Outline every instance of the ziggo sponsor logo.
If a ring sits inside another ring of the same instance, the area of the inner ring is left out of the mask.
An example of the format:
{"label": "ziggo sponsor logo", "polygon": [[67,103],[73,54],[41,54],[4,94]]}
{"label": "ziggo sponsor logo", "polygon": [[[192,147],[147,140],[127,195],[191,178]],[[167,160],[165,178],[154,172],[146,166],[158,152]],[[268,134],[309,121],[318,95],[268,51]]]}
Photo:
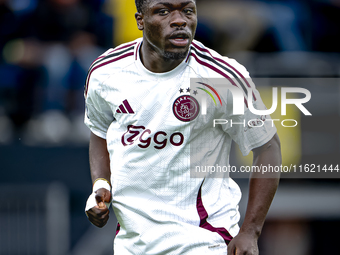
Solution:
{"label": "ziggo sponsor logo", "polygon": [[169,138],[168,135],[165,131],[157,131],[154,135],[148,136],[152,133],[150,129],[146,129],[144,126],[140,126],[128,125],[127,130],[122,136],[121,141],[124,146],[133,145],[136,141],[139,147],[144,149],[150,146],[152,141],[155,143],[154,148],[158,149],[162,149],[167,146],[168,140],[174,146],[181,146],[184,141],[184,135],[179,132],[172,133]]}

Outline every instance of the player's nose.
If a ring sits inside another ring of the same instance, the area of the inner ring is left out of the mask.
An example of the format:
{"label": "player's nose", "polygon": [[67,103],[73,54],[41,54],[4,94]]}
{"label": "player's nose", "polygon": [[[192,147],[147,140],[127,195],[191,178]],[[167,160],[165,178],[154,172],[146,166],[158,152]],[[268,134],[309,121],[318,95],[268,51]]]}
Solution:
{"label": "player's nose", "polygon": [[180,11],[174,11],[171,18],[170,26],[173,27],[184,27],[188,24],[187,23],[185,19]]}

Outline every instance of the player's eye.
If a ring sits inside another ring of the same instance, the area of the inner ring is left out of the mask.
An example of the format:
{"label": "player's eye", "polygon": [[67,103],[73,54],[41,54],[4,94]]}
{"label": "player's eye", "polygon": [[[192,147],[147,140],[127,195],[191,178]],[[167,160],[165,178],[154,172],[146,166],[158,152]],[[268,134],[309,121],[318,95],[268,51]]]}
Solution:
{"label": "player's eye", "polygon": [[189,8],[185,8],[187,9],[184,9],[184,13],[186,14],[190,14],[194,13],[193,9]]}
{"label": "player's eye", "polygon": [[158,14],[162,15],[166,15],[170,13],[168,9],[160,9],[158,12]]}

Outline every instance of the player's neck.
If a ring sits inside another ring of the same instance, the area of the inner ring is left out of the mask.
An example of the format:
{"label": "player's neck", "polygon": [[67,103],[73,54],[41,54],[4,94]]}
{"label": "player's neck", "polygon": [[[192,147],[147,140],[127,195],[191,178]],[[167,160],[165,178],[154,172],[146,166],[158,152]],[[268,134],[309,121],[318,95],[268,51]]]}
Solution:
{"label": "player's neck", "polygon": [[152,72],[157,73],[161,73],[168,72],[172,70],[178,66],[183,60],[184,59],[172,59],[166,58],[161,54],[153,50],[146,46],[146,44],[142,44],[141,48],[140,49],[140,58],[145,68]]}

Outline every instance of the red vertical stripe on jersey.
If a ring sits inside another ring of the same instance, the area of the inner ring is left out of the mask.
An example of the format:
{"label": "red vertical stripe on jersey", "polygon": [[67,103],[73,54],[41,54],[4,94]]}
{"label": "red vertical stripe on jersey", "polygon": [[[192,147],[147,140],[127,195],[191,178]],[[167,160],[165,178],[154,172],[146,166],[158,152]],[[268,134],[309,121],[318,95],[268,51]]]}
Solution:
{"label": "red vertical stripe on jersey", "polygon": [[[196,60],[196,61],[202,65],[203,65],[209,68],[218,73],[229,80],[232,84],[233,85],[237,87],[238,89],[238,87],[232,79],[226,74],[220,70],[209,64],[200,60],[194,53],[191,53],[191,54]],[[244,101],[247,108],[248,108],[248,104],[246,98],[244,98]]]}
{"label": "red vertical stripe on jersey", "polygon": [[208,214],[205,208],[204,207],[201,196],[201,191],[203,183],[202,184],[198,192],[196,207],[197,205],[197,211],[199,215],[200,219],[200,224],[199,226],[212,232],[215,232],[219,234],[224,240],[227,245],[229,244],[229,243],[233,238],[228,231],[224,228],[217,228],[213,227],[210,223],[207,222]]}
{"label": "red vertical stripe on jersey", "polygon": [[120,226],[119,222],[118,222],[116,230],[116,234],[117,236],[120,230]]}

